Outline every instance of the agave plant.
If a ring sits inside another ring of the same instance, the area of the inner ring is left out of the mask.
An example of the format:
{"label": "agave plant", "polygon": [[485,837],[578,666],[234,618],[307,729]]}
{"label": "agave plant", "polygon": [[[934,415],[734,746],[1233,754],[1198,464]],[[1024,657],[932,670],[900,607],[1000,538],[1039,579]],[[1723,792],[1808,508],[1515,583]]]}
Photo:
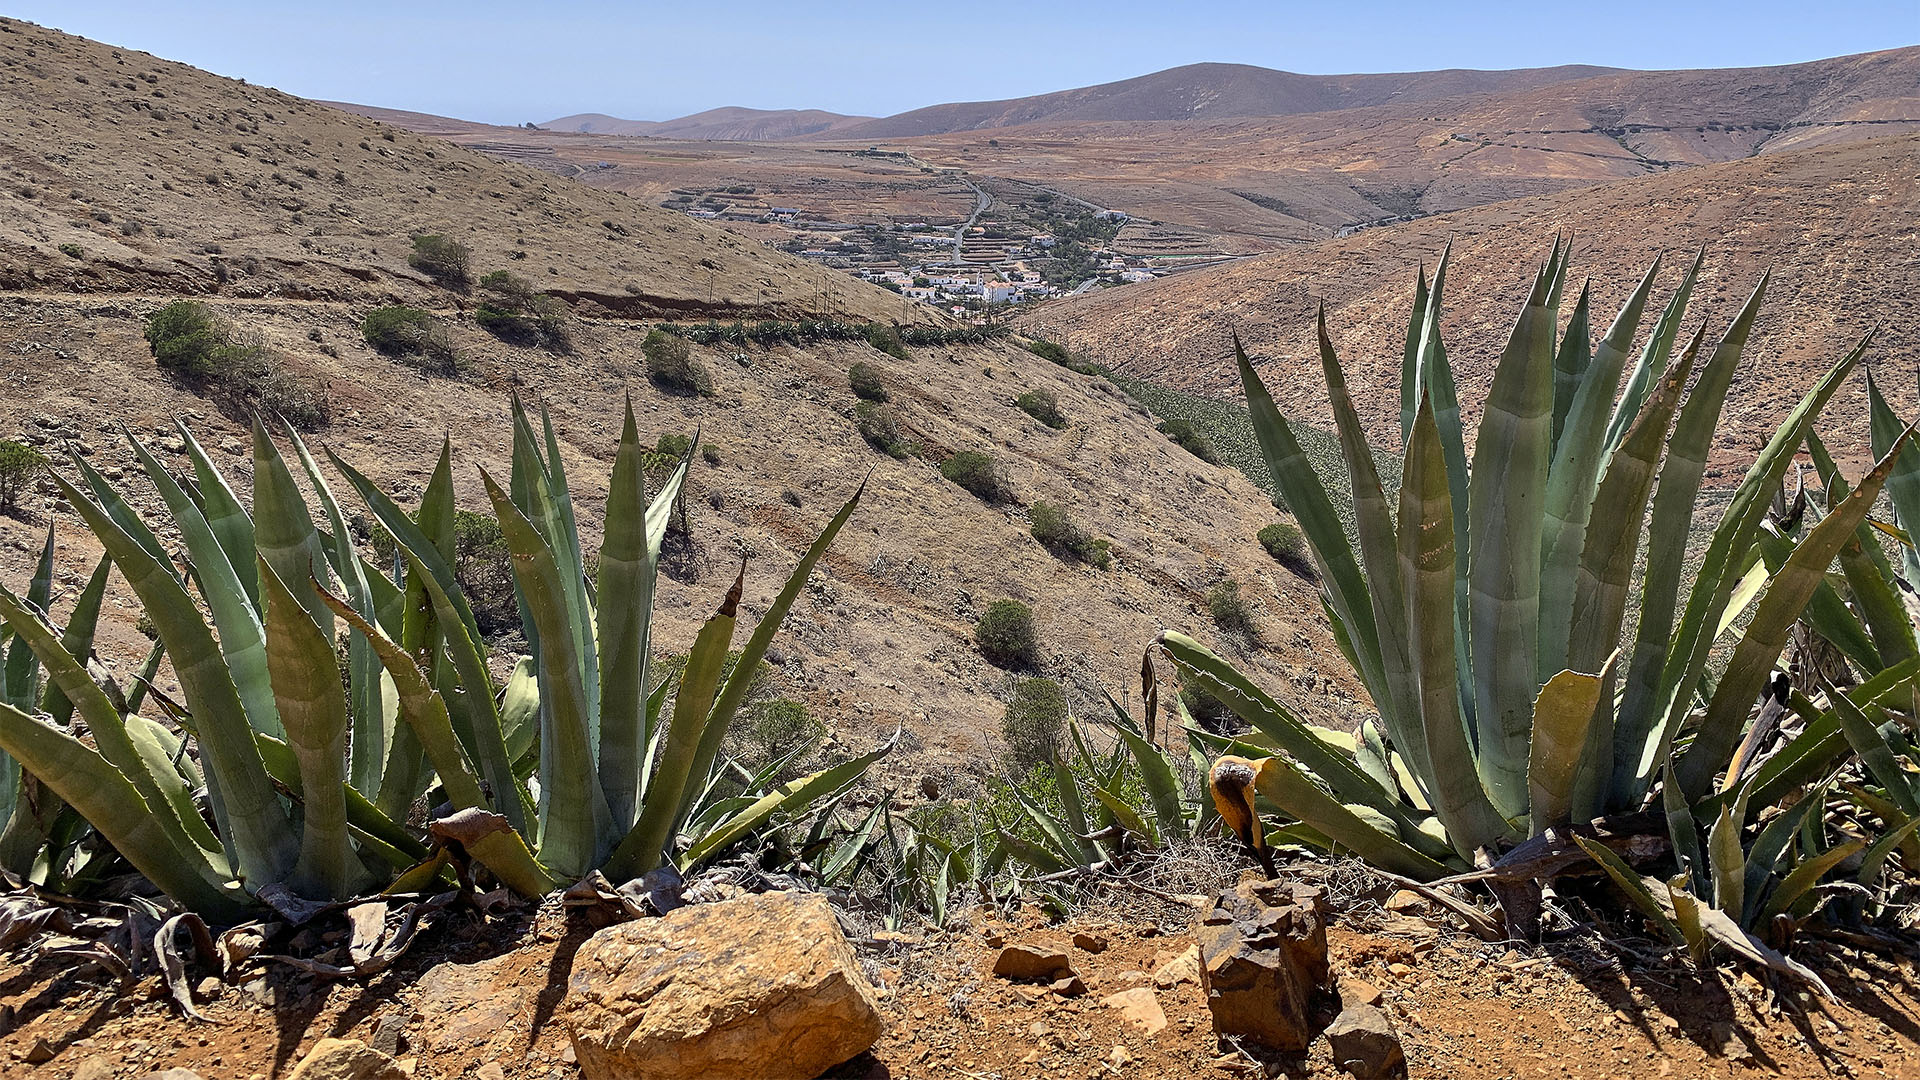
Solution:
{"label": "agave plant", "polygon": [[[1158,641],[1183,673],[1259,730],[1257,790],[1301,823],[1296,835],[1348,849],[1384,868],[1425,882],[1450,876],[1551,828],[1642,808],[1663,776],[1667,806],[1710,809],[1736,798],[1716,782],[1732,763],[1787,634],[1826,582],[1825,569],[1856,537],[1909,435],[1891,428],[1877,465],[1812,528],[1762,563],[1756,550],[1769,502],[1819,413],[1865,352],[1865,341],[1827,371],[1781,424],[1733,494],[1689,583],[1682,562],[1715,426],[1768,283],[1764,277],[1702,364],[1702,331],[1675,349],[1700,262],[1697,257],[1628,367],[1659,264],[1648,270],[1596,347],[1589,339],[1590,293],[1583,287],[1563,338],[1555,342],[1568,258],[1557,242],[1532,288],[1496,368],[1469,464],[1453,377],[1438,327],[1448,260],[1443,256],[1430,288],[1421,274],[1403,356],[1401,393],[1404,466],[1396,507],[1381,486],[1321,313],[1319,352],[1353,488],[1358,544],[1340,528],[1326,491],[1237,341],[1234,346],[1257,436],[1281,497],[1300,522],[1321,575],[1325,612],[1344,654],[1380,712],[1348,747],[1318,735],[1238,671],[1189,637],[1168,631]],[[1709,652],[1724,633],[1738,637],[1725,670],[1709,678]],[[1637,631],[1625,633],[1629,602],[1638,607]],[[1904,687],[1912,670],[1888,676]],[[1721,833],[1738,837],[1743,818]]]}
{"label": "agave plant", "polygon": [[[745,798],[713,798],[721,739],[782,619],[860,497],[841,508],[798,565],[722,680],[746,567],[697,637],[665,718],[670,683],[648,684],[652,612],[660,544],[686,472],[684,460],[650,500],[630,402],[616,456],[597,571],[589,582],[557,440],[543,411],[539,436],[516,401],[512,470],[505,490],[482,470],[482,480],[512,556],[516,593],[532,653],[497,696],[473,612],[452,571],[454,512],[450,446],[444,445],[417,514],[410,514],[344,460],[331,461],[395,541],[405,570],[392,580],[355,551],[342,510],[312,455],[289,427],[287,435],[322,513],[318,526],[281,452],[258,424],[253,431],[253,507],[249,513],[184,425],[179,430],[194,476],[178,479],[134,436],[128,437],[186,549],[183,574],[125,496],[76,456],[77,483],[56,475],[61,492],[107,550],[63,636],[48,623],[46,568],[22,597],[0,588],[0,616],[14,634],[0,714],[1,798],[21,787],[17,766],[67,804],[151,882],[184,906],[216,918],[234,917],[258,901],[339,899],[396,882],[417,887],[457,855],[471,856],[512,889],[533,896],[597,869],[624,880],[676,857],[687,867],[845,787],[891,746],[781,786],[749,784]],[[109,560],[133,587],[173,665],[182,700],[155,695],[171,725],[148,718],[85,667]],[[452,811],[429,825],[435,845],[401,823],[423,799]],[[34,697],[34,662],[46,669],[47,690]],[[344,672],[334,645],[343,626]]]}

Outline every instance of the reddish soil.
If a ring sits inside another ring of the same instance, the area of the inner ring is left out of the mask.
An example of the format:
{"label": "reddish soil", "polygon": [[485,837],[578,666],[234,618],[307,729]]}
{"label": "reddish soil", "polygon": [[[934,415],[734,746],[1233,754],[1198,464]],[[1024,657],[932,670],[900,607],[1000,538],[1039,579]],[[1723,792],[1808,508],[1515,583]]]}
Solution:
{"label": "reddish soil", "polygon": [[[1347,995],[1377,990],[1405,1045],[1412,1076],[1491,1080],[1509,1077],[1920,1077],[1920,993],[1911,964],[1808,945],[1800,949],[1842,999],[1830,1005],[1729,969],[1703,973],[1632,957],[1646,942],[1604,947],[1591,935],[1535,951],[1479,942],[1360,897],[1341,901],[1329,935],[1334,974]],[[473,912],[452,916],[391,970],[364,983],[324,981],[282,965],[250,969],[198,999],[208,1022],[180,1019],[156,977],[120,987],[95,970],[13,956],[0,972],[0,999],[16,1026],[0,1040],[0,1075],[56,1079],[142,1076],[171,1067],[191,1068],[205,1080],[260,1080],[286,1074],[319,1038],[374,1039],[383,1022],[403,1028],[399,1055],[421,1079],[577,1076],[565,1028],[556,1016],[573,953],[594,929],[585,915],[551,907],[484,919]],[[839,1078],[946,1078],[1339,1076],[1321,1039],[1303,1056],[1257,1058],[1213,1034],[1202,991],[1178,961],[1191,947],[1186,908],[1155,902],[1145,909],[1122,895],[1059,925],[1022,915],[1001,923],[977,909],[959,914],[945,932],[882,932],[854,943],[882,990],[889,1031],[872,1051],[830,1073]],[[1088,993],[1072,999],[991,976],[996,942],[1065,945],[1078,934],[1104,940],[1104,949],[1068,948]],[[1103,998],[1136,987],[1150,987],[1167,1025],[1152,1035],[1124,1020]]]}

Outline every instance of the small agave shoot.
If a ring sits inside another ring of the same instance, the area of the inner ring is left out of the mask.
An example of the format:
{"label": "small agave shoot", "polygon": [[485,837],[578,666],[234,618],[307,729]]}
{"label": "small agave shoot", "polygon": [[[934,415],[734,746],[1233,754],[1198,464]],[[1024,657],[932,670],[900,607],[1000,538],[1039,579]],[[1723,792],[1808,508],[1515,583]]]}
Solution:
{"label": "small agave shoot", "polygon": [[[12,634],[0,690],[0,794],[14,810],[0,855],[39,882],[60,887],[99,873],[78,841],[86,824],[176,903],[213,919],[237,919],[259,903],[344,900],[372,889],[416,890],[452,876],[456,856],[471,857],[511,889],[533,897],[599,869],[620,881],[674,860],[688,868],[844,789],[892,745],[780,786],[757,778],[741,797],[716,782],[723,737],[780,622],[860,498],[857,492],[813,543],[747,641],[729,679],[720,678],[735,631],[741,579],[699,633],[664,717],[670,683],[648,689],[656,568],[670,510],[687,476],[684,460],[650,500],[631,404],[614,464],[597,569],[590,582],[557,441],[543,412],[538,433],[516,402],[511,474],[504,488],[482,469],[481,479],[512,555],[516,592],[531,653],[497,695],[473,613],[452,572],[455,517],[450,447],[444,447],[416,514],[410,514],[338,456],[331,461],[398,546],[399,567],[390,575],[355,552],[343,512],[318,464],[290,428],[286,436],[321,512],[316,520],[279,448],[257,424],[253,433],[253,505],[248,511],[184,425],[180,429],[193,475],[177,478],[135,437],[127,435],[184,546],[184,573],[126,497],[78,456],[56,484],[106,550],[63,633],[48,622],[52,541],[24,598],[0,587],[0,616]],[[157,630],[157,646],[131,696],[86,666],[110,567],[119,569]],[[173,663],[181,700],[146,690],[163,652]],[[403,824],[419,805],[450,807],[423,835]],[[140,712],[149,697],[167,722]],[[344,669],[334,644],[345,633]]]}
{"label": "small agave shoot", "polygon": [[[1827,566],[1867,538],[1866,514],[1891,475],[1920,523],[1920,467],[1891,413],[1874,427],[1878,463],[1852,490],[1830,483],[1831,507],[1795,542],[1765,521],[1769,504],[1822,409],[1861,359],[1866,341],[1833,366],[1782,423],[1735,491],[1690,582],[1681,564],[1715,426],[1768,283],[1763,278],[1713,349],[1679,334],[1701,263],[1697,257],[1634,354],[1659,264],[1648,271],[1596,345],[1589,341],[1590,295],[1583,287],[1561,340],[1554,340],[1569,267],[1558,242],[1533,286],[1497,365],[1469,463],[1453,376],[1438,328],[1448,259],[1418,285],[1402,365],[1403,477],[1396,504],[1382,488],[1321,315],[1320,357],[1353,487],[1358,545],[1350,544],[1322,484],[1237,340],[1235,350],[1258,439],[1283,501],[1301,523],[1320,576],[1325,611],[1345,655],[1380,712],[1352,740],[1331,739],[1311,728],[1195,639],[1169,631],[1158,642],[1185,677],[1230,707],[1257,730],[1247,741],[1212,740],[1214,748],[1246,759],[1255,789],[1293,819],[1287,839],[1349,850],[1384,870],[1428,883],[1483,867],[1505,901],[1538,874],[1499,873],[1501,853],[1513,851],[1511,866],[1554,845],[1570,824],[1643,811],[1659,785],[1673,844],[1697,880],[1676,883],[1673,896],[1712,895],[1709,876],[1743,875],[1744,895],[1721,889],[1713,906],[1741,927],[1801,904],[1846,846],[1789,849],[1772,824],[1742,853],[1747,814],[1840,767],[1849,713],[1909,703],[1915,665],[1912,623],[1891,614],[1857,635],[1879,645],[1865,682],[1818,705],[1794,696],[1816,721],[1759,769],[1742,746],[1758,716],[1754,707],[1795,621],[1828,596]],[[1708,653],[1722,637],[1733,637],[1732,661],[1710,678]],[[1740,933],[1709,916],[1707,931],[1725,942]],[[1704,859],[1694,820],[1714,823]],[[1637,602],[1638,630],[1627,633],[1628,603]]]}

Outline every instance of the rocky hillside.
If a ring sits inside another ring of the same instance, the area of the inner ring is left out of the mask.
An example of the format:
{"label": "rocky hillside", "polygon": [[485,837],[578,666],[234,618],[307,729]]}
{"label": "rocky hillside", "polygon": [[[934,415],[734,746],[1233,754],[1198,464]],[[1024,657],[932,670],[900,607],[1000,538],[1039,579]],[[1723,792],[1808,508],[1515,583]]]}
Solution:
{"label": "rocky hillside", "polygon": [[[1028,317],[1028,327],[1129,372],[1201,392],[1232,396],[1239,392],[1227,338],[1235,330],[1270,368],[1284,407],[1298,416],[1323,416],[1326,403],[1311,333],[1313,313],[1323,302],[1361,414],[1381,446],[1398,444],[1398,370],[1416,271],[1433,268],[1449,240],[1454,245],[1442,327],[1463,386],[1461,401],[1471,421],[1532,273],[1556,231],[1573,235],[1573,281],[1591,280],[1597,333],[1657,255],[1667,259],[1656,294],[1662,304],[1697,247],[1708,253],[1688,330],[1703,316],[1717,333],[1763,273],[1771,269],[1774,281],[1743,370],[1736,378],[1717,448],[1730,462],[1753,450],[1814,378],[1867,330],[1878,327],[1873,357],[1898,407],[1910,412],[1915,397],[1907,367],[1920,341],[1920,259],[1913,242],[1920,227],[1920,137],[1905,136],[1677,171],[1550,196],[1516,200],[1364,231],[1351,236],[1055,304]],[[1828,410],[1836,448],[1864,445],[1864,392]]]}
{"label": "rocky hillside", "polygon": [[[1274,511],[1244,477],[1175,448],[1109,384],[1048,364],[1014,344],[913,348],[905,360],[855,342],[804,347],[694,347],[711,376],[711,397],[668,396],[643,376],[641,343],[662,310],[905,319],[925,310],[672,214],[182,66],[11,22],[0,33],[6,100],[0,134],[16,152],[6,191],[8,291],[0,303],[0,436],[77,452],[151,501],[117,429],[152,436],[185,415],[242,487],[248,466],[236,419],[160,372],[143,336],[147,317],[174,296],[195,295],[330,394],[333,422],[316,437],[406,499],[418,495],[443,435],[452,435],[463,507],[483,506],[476,467],[505,468],[511,392],[550,405],[589,544],[593,546],[625,396],[632,394],[645,438],[698,429],[714,456],[695,458],[690,502],[699,558],[661,594],[662,647],[684,649],[742,556],[750,556],[745,612],[755,617],[833,510],[871,473],[866,502],[818,572],[778,643],[780,692],[805,700],[844,738],[864,745],[903,724],[909,736],[894,768],[933,773],[936,792],[991,765],[1011,674],[985,664],[972,642],[973,621],[991,601],[1011,596],[1035,609],[1045,672],[1068,683],[1084,715],[1105,687],[1122,696],[1137,678],[1140,651],[1162,626],[1184,627],[1250,652],[1264,679],[1327,724],[1353,716],[1357,689],[1315,670],[1333,651],[1310,586],[1280,568],[1253,540]],[[573,350],[562,354],[500,341],[461,311],[468,299],[408,268],[409,231],[443,229],[472,243],[476,274],[508,267],[570,303]],[[436,312],[468,370],[460,379],[431,378],[368,347],[358,327],[370,308],[397,298]],[[1026,508],[1041,499],[1064,506],[1090,532],[1113,541],[1114,567],[1104,572],[1061,560],[1031,538]],[[848,371],[857,360],[879,368],[903,439],[920,451],[898,460],[873,450],[857,431]],[[1254,599],[1263,646],[1238,645],[1211,631],[1204,592],[1230,576]],[[960,449],[997,455],[1015,501],[991,506],[942,478],[935,464]],[[38,494],[21,520],[0,517],[0,579],[21,588],[53,502]],[[56,514],[61,567],[82,572],[95,555],[70,517]],[[1027,390],[1054,392],[1068,426],[1047,428],[1013,404]],[[143,646],[123,605],[104,652],[122,661]],[[69,604],[81,581],[67,577],[55,605]]]}

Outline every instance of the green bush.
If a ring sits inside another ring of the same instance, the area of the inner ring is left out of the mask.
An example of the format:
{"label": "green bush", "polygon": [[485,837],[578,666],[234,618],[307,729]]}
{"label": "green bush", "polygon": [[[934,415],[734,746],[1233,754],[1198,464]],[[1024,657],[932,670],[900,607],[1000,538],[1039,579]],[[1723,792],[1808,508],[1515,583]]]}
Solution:
{"label": "green bush", "polygon": [[962,451],[948,458],[939,468],[943,476],[985,501],[992,503],[1008,501],[1010,495],[1007,483],[997,460],[988,454],[976,451]]}
{"label": "green bush", "polygon": [[1238,582],[1230,578],[1218,583],[1210,589],[1207,595],[1207,606],[1212,619],[1221,630],[1251,639],[1257,639],[1257,631],[1250,606],[1241,594]]}
{"label": "green bush", "polygon": [[[456,508],[453,569],[456,580],[474,610],[476,622],[484,637],[495,639],[521,628],[511,565],[511,554],[497,520],[488,515]],[[384,570],[392,570],[399,549],[389,533],[361,513],[348,519],[349,530],[365,542],[373,552],[375,564]]]}
{"label": "green bush", "polygon": [[453,347],[448,333],[431,314],[419,309],[398,305],[377,308],[362,319],[361,330],[364,338],[370,346],[386,355],[402,360],[430,374],[454,376],[464,371],[465,363]]}
{"label": "green bush", "polygon": [[1178,699],[1194,722],[1207,731],[1217,735],[1236,735],[1249,730],[1250,726],[1240,719],[1229,707],[1209,693],[1191,684],[1184,684],[1179,690]]}
{"label": "green bush", "polygon": [[975,638],[982,655],[992,664],[1010,670],[1028,670],[1037,666],[1039,659],[1037,635],[1031,610],[1027,605],[1012,599],[994,601],[976,622]]}
{"label": "green bush", "polygon": [[722,461],[721,453],[713,443],[707,443],[702,446],[701,455],[708,466],[719,466]]}
{"label": "green bush", "polygon": [[28,487],[47,462],[46,456],[29,446],[10,440],[0,440],[0,513],[11,513],[17,510],[19,497]]}
{"label": "green bush", "polygon": [[1030,352],[1058,365],[1065,366],[1071,357],[1066,348],[1050,341],[1036,337],[1027,346]]}
{"label": "green bush", "polygon": [[735,754],[747,768],[755,771],[791,755],[793,759],[775,774],[773,782],[782,783],[804,774],[808,760],[829,735],[826,723],[812,712],[805,703],[791,698],[778,697],[758,701],[748,708],[747,722],[736,743]]}
{"label": "green bush", "polygon": [[1111,561],[1110,544],[1108,540],[1096,538],[1078,525],[1063,507],[1037,500],[1030,509],[1031,533],[1039,543],[1062,556],[1087,563],[1101,569],[1107,569]]}
{"label": "green bush", "polygon": [[866,339],[869,345],[877,350],[903,361],[910,360],[911,356],[899,332],[894,327],[878,324],[869,324],[866,329]]}
{"label": "green bush", "polygon": [[649,332],[642,346],[648,378],[661,389],[685,396],[709,396],[713,393],[710,378],[705,367],[691,352],[691,346],[686,339],[656,328]]}
{"label": "green bush", "polygon": [[148,320],[145,335],[159,368],[196,390],[214,397],[233,412],[278,414],[296,427],[309,430],[326,424],[331,412],[323,386],[288,371],[281,359],[257,340],[244,339],[206,305],[196,301],[175,301],[158,310]]}
{"label": "green bush", "polygon": [[849,377],[851,388],[858,397],[870,402],[884,403],[890,399],[879,369],[870,363],[863,361],[854,364],[850,370]]}
{"label": "green bush", "polygon": [[1211,442],[1191,421],[1176,418],[1161,422],[1157,429],[1178,445],[1199,459],[1211,464],[1218,464],[1220,459],[1217,451]]}
{"label": "green bush", "polygon": [[530,282],[501,269],[488,274],[478,282],[486,295],[475,308],[475,319],[479,325],[504,341],[525,345],[542,345],[555,352],[571,351],[572,343],[565,305],[555,297],[537,291]]}
{"label": "green bush", "polygon": [[911,447],[904,441],[896,412],[891,406],[863,400],[855,406],[855,421],[857,430],[864,440],[875,449],[897,459],[903,459],[911,455]]}
{"label": "green bush", "polygon": [[84,257],[84,251],[79,245],[72,243],[64,243],[59,245],[58,249],[70,258],[76,259],[80,259]]}
{"label": "green bush", "polygon": [[1276,522],[1261,529],[1257,535],[1258,543],[1277,561],[1299,576],[1313,578],[1316,574],[1301,530],[1296,526],[1286,523]]}
{"label": "green bush", "polygon": [[466,246],[442,234],[418,234],[413,237],[413,249],[409,256],[409,265],[425,273],[444,286],[464,292],[468,287],[471,267],[471,252]]}
{"label": "green bush", "polygon": [[1014,686],[1013,695],[1007,706],[1002,728],[1010,762],[1017,773],[1023,773],[1034,766],[1047,763],[1062,749],[1068,710],[1065,692],[1058,682],[1043,676],[1019,679]]}
{"label": "green bush", "polygon": [[1060,411],[1056,395],[1052,391],[1044,389],[1036,389],[1020,394],[1015,403],[1021,410],[1047,426],[1056,429],[1064,428],[1068,422]]}

